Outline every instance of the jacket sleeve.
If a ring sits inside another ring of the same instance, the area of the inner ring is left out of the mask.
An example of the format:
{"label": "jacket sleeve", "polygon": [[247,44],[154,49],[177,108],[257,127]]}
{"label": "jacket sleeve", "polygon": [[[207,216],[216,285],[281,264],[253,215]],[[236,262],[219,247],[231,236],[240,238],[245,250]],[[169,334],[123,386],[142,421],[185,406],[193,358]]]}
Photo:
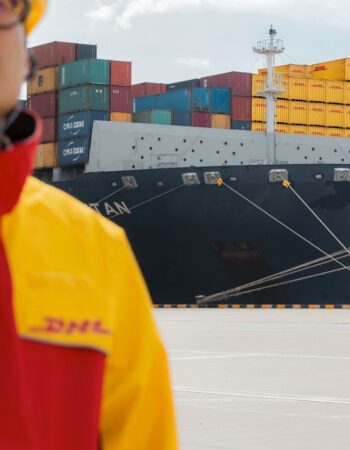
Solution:
{"label": "jacket sleeve", "polygon": [[150,298],[142,276],[124,233],[124,232],[119,240],[118,265],[116,284],[117,306],[113,349],[106,362],[101,421],[101,450],[177,450],[174,410],[166,355],[152,316]]}

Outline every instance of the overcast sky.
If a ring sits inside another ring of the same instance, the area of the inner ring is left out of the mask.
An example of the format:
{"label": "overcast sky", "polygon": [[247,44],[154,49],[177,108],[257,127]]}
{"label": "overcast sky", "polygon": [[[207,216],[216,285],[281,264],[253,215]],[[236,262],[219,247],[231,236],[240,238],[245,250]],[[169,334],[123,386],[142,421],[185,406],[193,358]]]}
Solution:
{"label": "overcast sky", "polygon": [[43,22],[31,36],[29,44],[36,45],[56,40],[98,44],[99,58],[128,60],[133,62],[133,82],[151,81],[160,82],[170,82],[233,70],[256,72],[263,64],[263,60],[251,51],[258,40],[265,39],[270,23],[275,26],[286,47],[286,53],[276,59],[279,64],[293,63],[306,64],[350,56],[349,30],[350,26],[350,0],[152,0],[51,0],[48,14]]}

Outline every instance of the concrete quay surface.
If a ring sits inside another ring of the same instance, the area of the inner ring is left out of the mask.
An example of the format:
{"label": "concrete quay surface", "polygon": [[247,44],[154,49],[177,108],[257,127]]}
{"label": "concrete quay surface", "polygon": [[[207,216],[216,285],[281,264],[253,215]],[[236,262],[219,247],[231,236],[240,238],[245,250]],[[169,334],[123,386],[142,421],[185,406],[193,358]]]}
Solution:
{"label": "concrete quay surface", "polygon": [[350,450],[350,310],[236,310],[202,309],[174,310],[155,310],[155,316],[169,354],[177,414],[180,445],[180,450]]}

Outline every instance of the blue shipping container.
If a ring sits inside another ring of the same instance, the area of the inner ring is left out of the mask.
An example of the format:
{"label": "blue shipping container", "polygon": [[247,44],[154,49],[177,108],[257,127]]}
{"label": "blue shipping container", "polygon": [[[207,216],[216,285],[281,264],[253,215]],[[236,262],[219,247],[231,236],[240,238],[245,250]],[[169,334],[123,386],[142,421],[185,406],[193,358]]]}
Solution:
{"label": "blue shipping container", "polygon": [[212,94],[211,90],[207,88],[200,87],[198,88],[193,88],[192,91],[192,111],[210,112],[211,110],[211,103],[210,99]]}
{"label": "blue shipping container", "polygon": [[87,163],[89,158],[89,150],[90,138],[86,137],[68,140],[60,141],[58,145],[58,166],[66,166],[79,165]]}
{"label": "blue shipping container", "polygon": [[166,93],[158,95],[156,101],[156,109],[166,109],[170,110],[174,112],[185,112],[191,110],[191,97],[192,97],[190,89],[182,89],[178,90],[170,91]]}
{"label": "blue shipping container", "polygon": [[90,136],[92,131],[93,123],[96,120],[104,121],[108,121],[110,115],[106,112],[96,111],[85,111],[76,113],[63,115],[59,115],[59,127],[58,132],[59,140],[63,140],[68,139],[85,136]]}
{"label": "blue shipping container", "polygon": [[241,130],[251,130],[251,122],[249,121],[233,121],[232,124],[232,129]]}
{"label": "blue shipping container", "polygon": [[150,110],[156,109],[157,101],[157,95],[150,95],[152,96],[148,96],[136,98],[133,99],[133,112],[136,113],[142,112]]}
{"label": "blue shipping container", "polygon": [[231,92],[229,88],[212,87],[211,90],[211,112],[214,114],[230,114],[231,104]]}
{"label": "blue shipping container", "polygon": [[189,112],[172,112],[172,122],[171,120],[172,125],[183,126],[191,126],[192,118],[192,114]]}
{"label": "blue shipping container", "polygon": [[81,44],[76,44],[76,60],[87,59],[96,59],[97,57],[97,45]]}

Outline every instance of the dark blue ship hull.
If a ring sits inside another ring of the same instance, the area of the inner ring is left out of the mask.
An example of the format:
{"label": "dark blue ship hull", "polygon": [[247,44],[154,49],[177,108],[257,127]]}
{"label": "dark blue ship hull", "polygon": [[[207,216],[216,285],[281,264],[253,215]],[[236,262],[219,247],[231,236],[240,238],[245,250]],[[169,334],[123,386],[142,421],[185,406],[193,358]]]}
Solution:
{"label": "dark blue ship hull", "polygon": [[[154,302],[159,303],[193,303],[197,295],[207,295],[235,287],[319,257],[323,255],[243,200],[224,186],[205,185],[203,172],[219,170],[225,182],[327,252],[340,251],[340,246],[290,191],[279,184],[269,183],[268,178],[269,170],[282,166],[236,166],[182,169],[174,168],[122,172],[84,173],[72,181],[53,183],[58,187],[71,194],[122,226],[126,230],[147,282]],[[348,247],[350,243],[350,183],[333,182],[334,165],[288,165],[289,178],[294,188],[319,216]],[[322,303],[350,303],[350,273],[346,270],[337,273],[271,289],[230,300],[236,303]],[[186,172],[196,172],[201,182],[198,186],[182,186],[181,175]],[[117,192],[122,186],[121,180],[122,176],[134,176],[138,184],[137,189],[127,189]],[[332,263],[315,270],[298,276],[334,269],[337,265]],[[178,187],[179,188],[162,196],[162,194]],[[350,264],[350,258],[342,260]]]}

